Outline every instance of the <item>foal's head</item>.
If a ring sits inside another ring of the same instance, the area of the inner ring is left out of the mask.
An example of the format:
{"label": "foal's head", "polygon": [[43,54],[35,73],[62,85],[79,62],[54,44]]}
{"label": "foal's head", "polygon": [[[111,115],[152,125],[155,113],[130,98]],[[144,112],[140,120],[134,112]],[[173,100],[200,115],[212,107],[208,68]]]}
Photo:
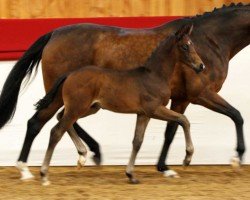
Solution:
{"label": "foal's head", "polygon": [[187,25],[179,29],[175,34],[175,42],[174,49],[177,61],[186,65],[190,67],[198,73],[204,70],[206,68],[205,67],[201,59],[196,52],[193,43],[190,38],[190,35],[193,29],[193,25]]}

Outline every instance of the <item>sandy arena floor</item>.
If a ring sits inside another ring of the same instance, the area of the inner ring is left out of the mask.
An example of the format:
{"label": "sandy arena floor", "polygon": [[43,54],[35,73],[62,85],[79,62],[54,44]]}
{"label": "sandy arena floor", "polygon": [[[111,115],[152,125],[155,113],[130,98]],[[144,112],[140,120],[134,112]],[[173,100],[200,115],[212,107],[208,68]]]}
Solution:
{"label": "sandy arena floor", "polygon": [[240,172],[234,172],[230,166],[191,166],[187,168],[172,166],[182,177],[177,179],[164,178],[161,173],[157,173],[154,166],[136,166],[137,177],[142,182],[137,185],[128,184],[127,180],[124,174],[125,166],[106,166],[104,167],[86,167],[78,170],[74,167],[50,167],[50,179],[53,185],[47,186],[41,186],[39,178],[39,167],[34,167],[30,169],[36,176],[35,180],[27,182],[23,182],[19,180],[19,172],[13,167],[0,167],[0,199],[8,200],[23,199],[44,199],[48,200],[53,199],[100,199],[104,200],[109,199],[119,200],[128,199],[134,199],[139,200],[143,199],[192,200],[203,200],[207,199],[218,200],[224,199],[237,200],[250,200],[250,166],[243,166]]}

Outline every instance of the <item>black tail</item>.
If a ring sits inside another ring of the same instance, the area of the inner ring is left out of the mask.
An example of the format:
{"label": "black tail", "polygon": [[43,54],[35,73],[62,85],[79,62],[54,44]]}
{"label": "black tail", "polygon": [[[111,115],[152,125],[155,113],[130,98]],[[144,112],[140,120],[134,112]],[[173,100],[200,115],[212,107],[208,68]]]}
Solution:
{"label": "black tail", "polygon": [[46,45],[51,37],[52,33],[52,32],[49,33],[45,35],[44,35],[37,40],[24,54],[14,66],[10,73],[9,74],[4,84],[0,97],[0,128],[1,128],[10,120],[11,120],[15,112],[18,96],[20,90],[21,84],[24,78],[25,78],[26,76],[28,81],[30,77],[34,68],[37,70],[38,65],[41,59],[43,50]]}
{"label": "black tail", "polygon": [[48,107],[53,101],[56,95],[58,90],[65,80],[66,80],[67,76],[68,75],[64,75],[60,77],[56,82],[51,90],[41,99],[35,104],[36,110],[39,111]]}

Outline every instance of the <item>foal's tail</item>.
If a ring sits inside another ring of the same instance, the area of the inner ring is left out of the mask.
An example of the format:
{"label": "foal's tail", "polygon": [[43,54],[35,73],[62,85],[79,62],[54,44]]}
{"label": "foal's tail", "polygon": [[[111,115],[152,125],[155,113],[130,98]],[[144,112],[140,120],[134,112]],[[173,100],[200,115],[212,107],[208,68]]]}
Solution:
{"label": "foal's tail", "polygon": [[63,84],[67,77],[67,75],[64,75],[60,77],[55,83],[51,90],[41,99],[35,104],[36,110],[39,111],[48,107],[53,101],[61,85]]}
{"label": "foal's tail", "polygon": [[14,115],[18,98],[18,96],[23,79],[26,77],[27,81],[28,81],[31,75],[33,70],[37,71],[37,68],[42,56],[42,53],[44,48],[50,39],[52,34],[52,32],[46,34],[41,37],[34,43],[31,46],[24,54],[14,66],[8,76],[4,84],[0,97],[0,128],[1,128],[10,120],[11,120]]}

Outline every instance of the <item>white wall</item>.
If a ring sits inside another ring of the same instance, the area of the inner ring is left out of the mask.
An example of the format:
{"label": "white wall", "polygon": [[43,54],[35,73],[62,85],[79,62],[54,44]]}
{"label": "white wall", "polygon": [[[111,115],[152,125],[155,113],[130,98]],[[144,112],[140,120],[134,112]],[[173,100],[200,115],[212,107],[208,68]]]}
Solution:
{"label": "white wall", "polygon": [[[211,111],[199,106],[190,105],[186,113],[191,123],[191,131],[195,147],[195,151],[192,164],[228,164],[231,157],[235,155],[236,135],[234,124],[229,118]],[[88,133],[90,133],[100,144],[104,158],[103,164],[127,164],[131,149],[131,144],[135,123],[135,115],[131,115],[117,114],[106,111],[101,111],[97,114],[80,120],[80,123]],[[26,129],[26,122],[34,113],[34,103],[44,96],[41,71],[28,88],[21,92],[16,113],[14,118],[11,123],[4,127],[0,132],[0,165],[14,165],[21,149]],[[244,129],[245,133],[246,147],[249,148],[250,142],[250,76],[250,45],[243,50],[230,62],[229,73],[228,77],[220,94],[240,111],[245,121]],[[156,164],[163,141],[163,133],[165,129],[165,123],[161,121],[152,120],[149,125],[143,144],[136,163],[139,164]],[[58,145],[54,154],[52,162],[53,165],[75,165],[78,157],[74,146],[68,135],[65,135]],[[41,165],[48,142],[49,134],[51,127],[57,122],[53,118],[44,128],[35,141],[32,148],[29,160],[29,165]],[[170,152],[169,164],[181,164],[184,157],[185,151],[184,139],[182,129],[179,128]],[[0,62],[0,86],[2,87],[7,75],[15,62]],[[250,164],[250,154],[247,150],[245,157],[245,163]],[[87,164],[93,164],[89,158]],[[89,153],[89,157],[93,154]]]}

